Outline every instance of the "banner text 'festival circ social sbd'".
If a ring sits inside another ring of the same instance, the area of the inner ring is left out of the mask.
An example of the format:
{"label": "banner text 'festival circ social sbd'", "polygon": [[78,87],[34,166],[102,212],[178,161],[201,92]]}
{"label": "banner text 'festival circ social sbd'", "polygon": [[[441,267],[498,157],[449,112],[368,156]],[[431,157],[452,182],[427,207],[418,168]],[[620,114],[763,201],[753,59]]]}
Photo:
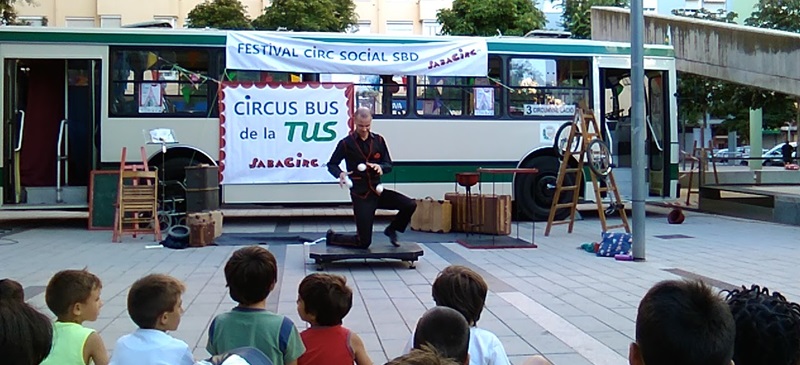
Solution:
{"label": "banner text 'festival circ social sbd'", "polygon": [[226,65],[227,69],[291,72],[373,75],[410,75],[486,77],[488,68],[488,48],[485,40],[480,38],[446,39],[427,42],[396,42],[349,43],[334,39],[312,40],[295,37],[280,36],[267,32],[241,31],[229,31],[226,40]]}

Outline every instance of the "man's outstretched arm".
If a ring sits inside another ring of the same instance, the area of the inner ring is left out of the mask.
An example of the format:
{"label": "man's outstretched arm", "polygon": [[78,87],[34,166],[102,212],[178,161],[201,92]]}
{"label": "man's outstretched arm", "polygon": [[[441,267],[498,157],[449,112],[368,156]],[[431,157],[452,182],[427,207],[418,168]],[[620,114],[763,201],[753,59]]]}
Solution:
{"label": "man's outstretched arm", "polygon": [[337,145],[327,165],[327,169],[332,176],[339,179],[342,171],[339,165],[345,156],[344,144],[344,140],[341,140]]}

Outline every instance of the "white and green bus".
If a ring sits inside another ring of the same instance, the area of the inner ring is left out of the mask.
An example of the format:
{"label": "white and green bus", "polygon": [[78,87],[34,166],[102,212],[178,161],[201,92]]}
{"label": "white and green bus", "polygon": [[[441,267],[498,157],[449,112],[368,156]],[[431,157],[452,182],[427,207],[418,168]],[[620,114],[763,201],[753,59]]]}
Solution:
{"label": "white and green bus", "polygon": [[[368,106],[374,111],[373,130],[387,138],[395,169],[383,178],[384,184],[413,197],[440,197],[456,188],[455,174],[483,168],[535,167],[539,174],[483,176],[484,185],[494,179],[496,192],[513,196],[520,213],[530,218],[547,219],[560,161],[553,149],[554,135],[561,124],[571,120],[577,104],[588,103],[610,133],[618,183],[624,195],[629,188],[631,162],[630,119],[630,49],[628,44],[584,40],[507,37],[482,38],[488,50],[486,75],[475,77],[387,74],[257,71],[226,69],[226,32],[213,30],[97,29],[2,27],[0,33],[3,101],[2,158],[2,208],[87,208],[87,189],[91,170],[117,168],[123,147],[127,147],[127,161],[139,161],[139,148],[145,145],[149,164],[162,169],[166,181],[183,181],[185,165],[220,163],[219,80],[247,82],[353,82],[355,106]],[[673,199],[677,197],[678,157],[675,54],[670,46],[654,45],[645,47],[648,185],[650,199]],[[331,176],[329,182],[222,184],[221,197],[224,204],[254,203],[273,204],[336,204],[349,202],[349,197]],[[421,44],[468,38],[278,32],[282,36],[320,43],[385,44]],[[161,128],[172,129],[178,143],[162,146],[145,143],[144,131]],[[146,104],[144,93],[158,91],[156,103]]]}

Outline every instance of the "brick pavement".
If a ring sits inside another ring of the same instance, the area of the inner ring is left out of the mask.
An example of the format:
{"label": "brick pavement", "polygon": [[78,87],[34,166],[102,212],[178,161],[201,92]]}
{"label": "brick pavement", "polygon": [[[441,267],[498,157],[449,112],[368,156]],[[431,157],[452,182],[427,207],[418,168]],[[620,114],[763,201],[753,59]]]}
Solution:
{"label": "brick pavement", "polygon": [[[649,214],[647,220],[647,262],[636,263],[596,257],[575,248],[581,243],[599,239],[600,224],[595,218],[578,221],[573,234],[567,234],[565,226],[555,226],[548,238],[543,236],[544,223],[536,224],[537,249],[470,250],[453,243],[425,244],[425,253],[414,271],[397,262],[357,262],[330,266],[327,271],[345,275],[355,292],[354,306],[344,324],[360,334],[376,365],[399,355],[421,313],[433,305],[429,286],[441,268],[451,264],[465,264],[478,270],[489,282],[490,292],[486,308],[478,325],[497,334],[514,363],[519,365],[526,356],[541,353],[557,365],[626,364],[628,346],[633,337],[636,308],[641,297],[656,281],[694,275],[709,278],[719,287],[756,283],[784,293],[791,300],[800,301],[800,282],[797,283],[800,227],[760,222],[689,212],[683,225],[668,225],[663,215]],[[215,314],[229,310],[234,304],[227,296],[222,268],[234,247],[213,247],[179,250],[145,248],[153,239],[126,237],[123,244],[112,244],[110,231],[87,231],[83,220],[29,222],[0,221],[0,236],[0,277],[11,277],[23,283],[32,304],[47,312],[42,291],[51,275],[62,268],[87,268],[102,278],[104,305],[99,320],[85,324],[99,331],[111,351],[117,338],[135,329],[125,310],[127,290],[134,280],[150,272],[167,273],[185,281],[188,289],[183,299],[186,312],[176,336],[190,344],[197,358],[205,357],[206,328]],[[296,288],[303,276],[316,270],[307,260],[307,245],[275,245],[269,248],[278,256],[280,272],[279,285],[268,299],[268,308],[291,317],[301,330],[305,325],[295,313]],[[226,220],[225,232],[319,232],[331,227],[338,230],[355,230],[349,218],[297,219],[290,223],[267,219]],[[530,237],[531,223],[520,223],[520,237]],[[669,239],[656,237],[677,234],[686,237]]]}

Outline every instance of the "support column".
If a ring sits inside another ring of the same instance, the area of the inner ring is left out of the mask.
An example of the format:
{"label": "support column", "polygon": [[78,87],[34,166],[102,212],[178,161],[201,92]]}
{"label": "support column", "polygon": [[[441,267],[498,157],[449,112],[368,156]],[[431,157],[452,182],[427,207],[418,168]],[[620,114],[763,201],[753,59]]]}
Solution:
{"label": "support column", "polygon": [[[762,142],[763,126],[762,122],[763,118],[763,110],[759,108],[760,109],[750,109],[750,157],[762,157]],[[748,165],[751,171],[762,169],[763,160],[758,159],[756,160],[748,160]]]}

